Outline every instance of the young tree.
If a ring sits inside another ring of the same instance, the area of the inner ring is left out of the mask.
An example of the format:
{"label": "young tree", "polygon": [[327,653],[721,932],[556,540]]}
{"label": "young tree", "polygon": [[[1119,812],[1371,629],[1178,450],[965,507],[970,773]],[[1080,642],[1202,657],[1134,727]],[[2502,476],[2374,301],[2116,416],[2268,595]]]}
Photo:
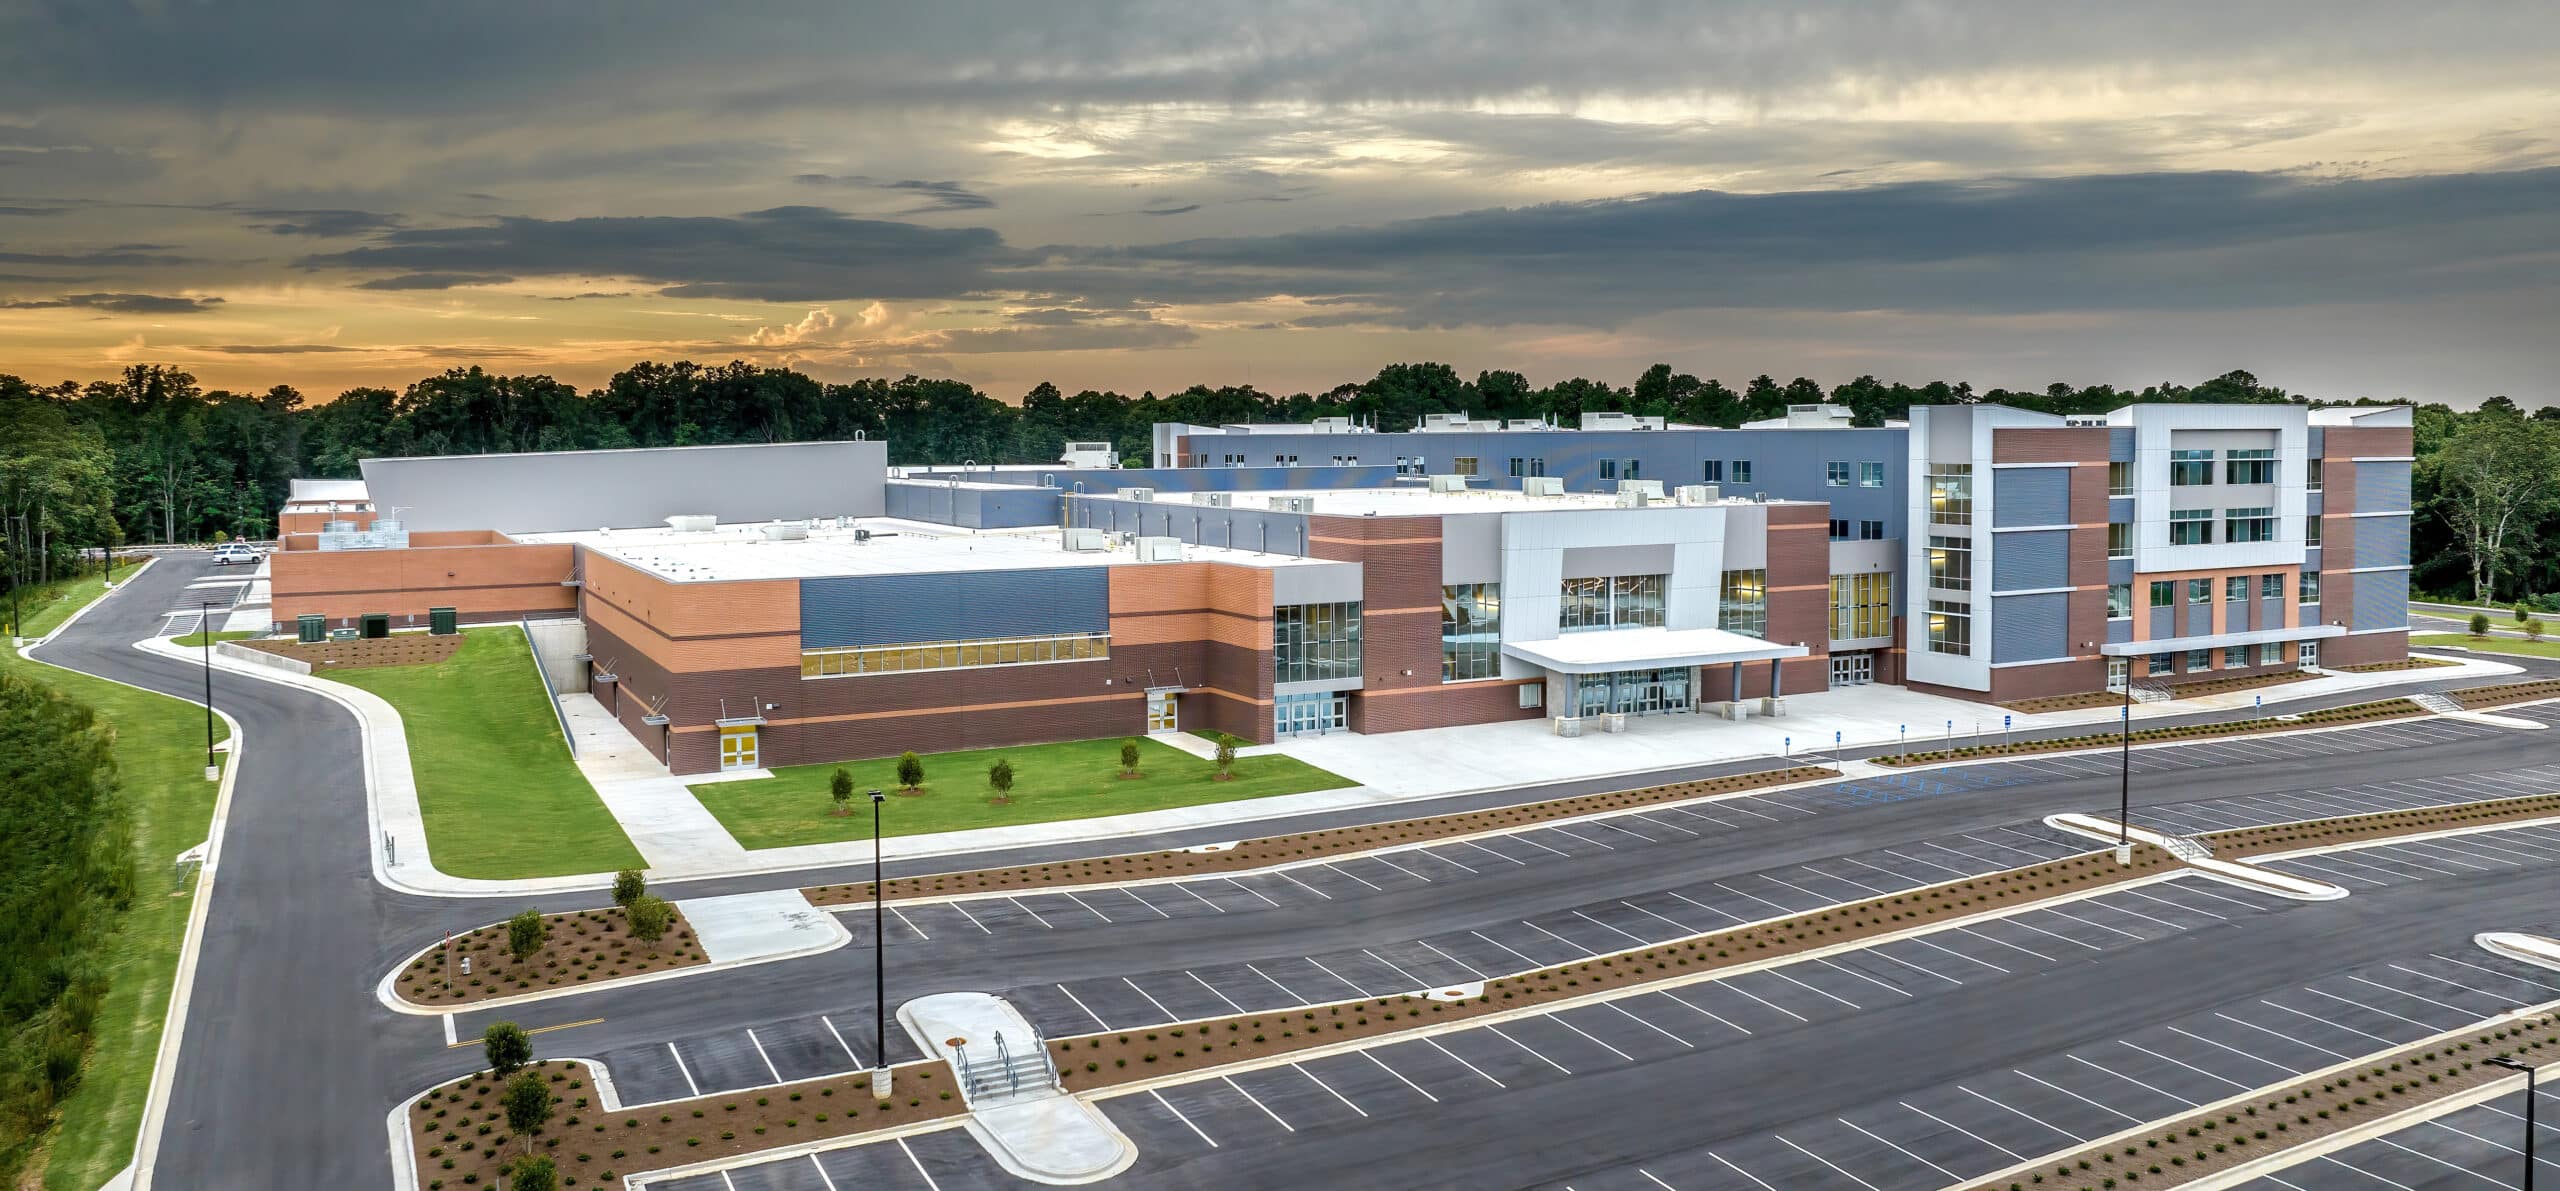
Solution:
{"label": "young tree", "polygon": [[2475,638],[2487,638],[2490,633],[2490,618],[2484,613],[2475,613],[2470,617],[2468,625],[2469,635]]}
{"label": "young tree", "polygon": [[642,871],[634,869],[617,871],[612,890],[614,904],[627,909],[635,900],[646,893],[647,885]]}
{"label": "young tree", "polygon": [[484,1055],[493,1074],[502,1078],[514,1073],[531,1060],[532,1044],[528,1033],[511,1020],[491,1023],[484,1031]]}
{"label": "young tree", "polygon": [[2520,626],[2528,622],[2531,618],[2531,612],[2527,604],[2521,600],[2517,600],[2513,605],[2511,610],[2514,619]]}
{"label": "young tree", "polygon": [[1119,753],[1121,771],[1124,776],[1137,776],[1140,753],[1140,745],[1136,738],[1126,738],[1121,742]]}
{"label": "young tree", "polygon": [[670,903],[653,895],[644,895],[632,902],[625,910],[627,922],[633,936],[653,951],[674,919],[675,911]]}
{"label": "young tree", "polygon": [[510,1129],[523,1139],[527,1153],[531,1151],[534,1136],[551,1116],[555,1101],[546,1079],[539,1071],[529,1069],[518,1072],[507,1084],[501,1098],[504,1115]]}
{"label": "young tree", "polygon": [[842,768],[837,768],[831,776],[829,790],[834,814],[841,816],[849,814],[849,808],[854,784],[850,773]]}
{"label": "young tree", "polygon": [[558,1176],[555,1161],[547,1155],[532,1155],[521,1158],[512,1165],[512,1181],[508,1184],[512,1191],[555,1191],[558,1186]]}
{"label": "young tree", "polygon": [[2539,642],[2544,638],[2545,626],[2541,619],[2528,616],[2524,622],[2524,631],[2529,641]]}
{"label": "young tree", "polygon": [[901,754],[897,762],[896,775],[900,784],[911,792],[920,789],[926,776],[921,758],[911,750]]}
{"label": "young tree", "polygon": [[1214,759],[1217,770],[1217,779],[1223,781],[1233,779],[1232,768],[1236,759],[1237,738],[1230,734],[1221,733],[1217,740]]}
{"label": "young tree", "polygon": [[510,919],[507,926],[509,953],[521,964],[543,948],[547,934],[547,922],[538,910],[526,909]]}
{"label": "young tree", "polygon": [[1014,785],[1015,775],[1014,770],[1008,759],[999,759],[988,769],[988,780],[990,788],[994,791],[994,801],[1001,802],[1009,801],[1010,791]]}

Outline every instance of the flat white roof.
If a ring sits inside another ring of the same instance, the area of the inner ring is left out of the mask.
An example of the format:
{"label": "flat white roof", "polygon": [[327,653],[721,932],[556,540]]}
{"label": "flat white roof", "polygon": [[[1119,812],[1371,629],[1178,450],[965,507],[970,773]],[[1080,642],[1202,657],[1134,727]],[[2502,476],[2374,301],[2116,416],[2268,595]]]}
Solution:
{"label": "flat white roof", "polygon": [[1503,653],[1559,673],[1581,674],[1698,665],[1711,665],[1808,656],[1808,646],[1777,643],[1720,629],[1673,629],[1641,628],[1569,633],[1550,640],[1502,643]]}
{"label": "flat white roof", "polygon": [[[1250,510],[1268,510],[1274,498],[1312,498],[1314,514],[1336,516],[1398,516],[1443,515],[1476,512],[1522,512],[1556,510],[1605,509],[1617,507],[1615,494],[1569,493],[1556,496],[1533,496],[1511,488],[1471,488],[1462,492],[1433,492],[1420,485],[1409,487],[1232,492],[1233,507]],[[1208,492],[1166,492],[1158,490],[1153,503],[1207,507]],[[1668,497],[1668,486],[1665,499],[1652,502],[1652,508],[1677,507]],[[1756,503],[1730,498],[1716,503],[1728,505]],[[1112,491],[1086,493],[1090,496],[1112,497]]]}
{"label": "flat white roof", "polygon": [[[723,524],[710,531],[681,532],[664,527],[511,534],[523,543],[576,543],[661,578],[680,583],[1132,565],[1144,565],[1128,547],[1099,551],[1066,551],[1058,529],[977,531],[892,518],[864,518],[838,529],[830,522],[808,529],[806,539],[770,540],[762,532],[767,523]],[[1266,567],[1347,565],[1339,562],[1216,547],[1184,546],[1183,560]],[[857,529],[870,531],[868,540],[856,538]]]}
{"label": "flat white roof", "polygon": [[368,499],[368,485],[363,479],[310,479],[297,478],[290,480],[288,503],[364,501]]}
{"label": "flat white roof", "polygon": [[2307,625],[2150,640],[2106,643],[2100,646],[2101,655],[2112,657],[2173,653],[2191,650],[2317,639],[2344,635],[2347,629],[2336,625]]}

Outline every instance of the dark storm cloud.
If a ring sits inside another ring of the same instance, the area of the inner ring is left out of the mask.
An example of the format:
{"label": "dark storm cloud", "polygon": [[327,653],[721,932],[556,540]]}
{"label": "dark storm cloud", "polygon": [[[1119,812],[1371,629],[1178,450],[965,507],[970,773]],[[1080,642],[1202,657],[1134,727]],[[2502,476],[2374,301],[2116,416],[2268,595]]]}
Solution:
{"label": "dark storm cloud", "polygon": [[222,303],[219,297],[198,299],[186,297],[128,293],[89,293],[62,296],[49,299],[15,300],[0,302],[0,309],[85,309],[109,313],[154,315],[202,312]]}
{"label": "dark storm cloud", "polygon": [[487,273],[514,276],[629,276],[655,284],[668,296],[816,302],[849,297],[941,299],[996,288],[993,271],[1030,264],[1031,255],[1005,247],[998,233],[986,228],[937,229],[896,222],[854,218],[826,208],[792,205],[728,217],[681,216],[599,217],[559,220],[512,217],[473,227],[397,229],[377,235],[367,247],[304,258],[307,268],[400,271],[415,274]]}
{"label": "dark storm cloud", "polygon": [[358,283],[353,288],[382,291],[442,290],[461,287],[503,284],[515,280],[511,275],[439,272],[420,272],[377,278]]}
{"label": "dark storm cloud", "polygon": [[254,221],[253,225],[279,235],[314,237],[349,237],[397,226],[403,221],[397,216],[361,210],[337,209],[300,210],[267,208],[246,210],[242,213]]}
{"label": "dark storm cloud", "polygon": [[955,181],[929,181],[912,179],[883,181],[860,175],[834,175],[805,173],[794,176],[794,181],[803,185],[827,188],[854,188],[904,193],[924,200],[918,205],[901,210],[896,214],[920,214],[947,211],[982,210],[996,207],[994,200]]}

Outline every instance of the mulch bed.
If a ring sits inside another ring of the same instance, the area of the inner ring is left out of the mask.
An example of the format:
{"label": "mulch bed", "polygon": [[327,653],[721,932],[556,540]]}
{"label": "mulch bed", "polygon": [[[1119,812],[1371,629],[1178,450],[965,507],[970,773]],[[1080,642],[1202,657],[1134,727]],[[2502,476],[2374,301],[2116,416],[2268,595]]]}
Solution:
{"label": "mulch bed", "polygon": [[[2172,684],[2165,689],[2172,700],[2185,699],[2306,681],[2317,676],[2296,671],[2270,673]],[[2124,701],[2121,693],[2099,691],[2079,693],[2002,703],[1998,706],[2024,713],[2038,713],[2086,709],[2119,705]]]}
{"label": "mulch bed", "polygon": [[[1072,886],[1250,870],[1291,862],[1466,835],[1610,811],[1839,776],[1836,769],[1797,767],[1785,770],[1731,776],[1436,817],[1249,840],[1217,852],[1163,851],[1048,864],[897,878],[884,882],[886,899],[895,901],[1056,886]],[[803,889],[814,904],[825,905],[870,901],[873,887],[866,882]]]}
{"label": "mulch bed", "polygon": [[2200,837],[2219,855],[2229,857],[2318,847],[2560,815],[2560,793],[2441,806],[2215,832]]}
{"label": "mulch bed", "polygon": [[[2295,730],[2308,726],[2350,724],[2428,714],[2406,699],[2393,699],[2303,712],[2287,720],[2258,719],[2137,729],[2131,733],[2134,743],[2213,738]],[[2122,743],[2122,732],[2108,731],[2058,739],[2016,742],[2009,745],[1982,745],[1873,758],[1875,764],[1890,766],[1904,766],[1964,759],[2009,756],[2085,749]]]}
{"label": "mulch bed", "polygon": [[[595,1103],[591,1070],[580,1061],[552,1060],[531,1065],[549,1078],[557,1101],[550,1122],[535,1135],[534,1150],[554,1158],[564,1187],[616,1187],[624,1176],[820,1139],[846,1137],[874,1130],[959,1115],[966,1111],[949,1068],[939,1060],[895,1067],[893,1100],[873,1100],[867,1072],[606,1112]],[[505,1082],[484,1071],[434,1088],[409,1109],[410,1133],[420,1185],[428,1191],[492,1185],[504,1164],[524,1153],[523,1140],[511,1137],[499,1099]]]}
{"label": "mulch bed", "polygon": [[330,641],[308,644],[288,639],[248,640],[239,644],[260,651],[309,663],[315,671],[440,663],[447,660],[461,647],[462,635],[437,636],[423,633],[399,633],[385,638]]}
{"label": "mulch bed", "polygon": [[2442,659],[2415,656],[2399,660],[2338,667],[2331,668],[2344,673],[2372,673],[2458,666],[2462,663]]}
{"label": "mulch bed", "polygon": [[2447,693],[2470,710],[2536,700],[2560,698],[2560,680],[2538,680],[2525,682],[2469,688]]}
{"label": "mulch bed", "polygon": [[2180,864],[2160,849],[2138,844],[2133,865],[2120,867],[2108,853],[2094,853],[1864,901],[1488,981],[1483,996],[1448,1002],[1417,996],[1377,998],[1272,1013],[1240,1015],[1139,1030],[1051,1039],[1053,1058],[1069,1090],[1087,1090],[1368,1038],[1768,960],[2152,875]]}
{"label": "mulch bed", "polygon": [[[454,938],[450,957],[441,943],[424,950],[404,967],[393,988],[402,999],[421,1006],[453,1006],[703,964],[708,960],[680,909],[654,950],[630,937],[620,906],[549,915],[545,945],[521,965],[509,954],[507,925],[502,922],[478,928]],[[460,959],[470,957],[471,975],[461,975]]]}
{"label": "mulch bed", "polygon": [[2513,1022],[2501,1022],[2370,1063],[2358,1070],[2315,1076],[2253,1094],[2246,1102],[2183,1116],[2145,1135],[2041,1158],[2036,1173],[1968,1183],[1971,1191],[2025,1191],[2034,1185],[2088,1191],[2121,1186],[2176,1186],[2513,1075],[2484,1063],[2485,1058],[2530,1056],[2535,1065],[2551,1061],[2560,1036],[2550,1015]]}

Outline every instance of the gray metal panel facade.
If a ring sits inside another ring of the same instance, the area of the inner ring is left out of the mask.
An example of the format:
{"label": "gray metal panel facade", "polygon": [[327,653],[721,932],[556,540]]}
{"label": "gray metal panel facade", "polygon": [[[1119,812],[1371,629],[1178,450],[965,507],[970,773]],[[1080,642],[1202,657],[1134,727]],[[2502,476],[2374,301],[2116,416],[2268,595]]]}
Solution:
{"label": "gray metal panel facade", "polygon": [[408,458],[363,460],[361,465],[376,508],[397,513],[412,532],[491,529],[511,533],[653,526],[676,514],[712,514],[725,523],[841,516],[878,516],[884,512],[885,443],[858,441]]}
{"label": "gray metal panel facade", "polygon": [[2354,521],[2353,564],[2354,568],[2410,566],[2412,561],[2408,517],[2359,517]]}
{"label": "gray metal panel facade", "polygon": [[2063,658],[2071,655],[2067,635],[2068,595],[2059,592],[2024,596],[1994,596],[1992,602],[1991,663],[1996,664]]}
{"label": "gray metal panel facade", "polygon": [[1307,554],[1308,515],[1247,507],[1226,508],[1068,496],[1072,525],[1152,536],[1172,536],[1189,543],[1299,556]]}
{"label": "gray metal panel facade", "polygon": [[2109,503],[2109,524],[2130,524],[2135,520],[2136,500],[2130,496],[2111,496]]}
{"label": "gray metal panel facade", "polygon": [[2068,487],[2073,469],[2061,467],[1995,469],[1992,488],[1995,527],[2057,525],[2070,523]]}
{"label": "gray metal panel facade", "polygon": [[[2367,461],[2353,464],[2355,487],[2355,511],[2405,510],[2411,508],[2411,463]],[[378,506],[381,499],[377,491],[376,499]]]}
{"label": "gray metal panel facade", "polygon": [[2407,627],[2409,573],[2403,570],[2356,573],[2353,582],[2353,613],[2349,627],[2356,631]]}
{"label": "gray metal panel facade", "polygon": [[2133,581],[2134,571],[2133,559],[2108,559],[2108,580],[2110,584],[2128,584]]}
{"label": "gray metal panel facade", "polygon": [[1996,534],[1993,538],[1993,592],[2034,590],[2069,586],[2069,531],[2051,531]]}
{"label": "gray metal panel facade", "polygon": [[[2178,636],[2173,618],[2175,611],[2174,607],[2154,607],[2147,610],[2150,620],[2150,627],[2145,639],[2156,640]],[[2137,598],[2147,599],[2147,593],[2137,592]]]}
{"label": "gray metal panel facade", "polygon": [[2109,428],[2109,462],[2130,462],[2136,460],[2136,433],[2132,427]]}
{"label": "gray metal panel facade", "polygon": [[2111,643],[2127,642],[2132,640],[2133,621],[2129,618],[2108,621],[2107,627],[2107,641]]}
{"label": "gray metal panel facade", "polygon": [[806,649],[1109,631],[1107,568],[1097,566],[1016,571],[961,572],[806,579],[800,585],[802,646]]}
{"label": "gray metal panel facade", "polygon": [[2262,598],[2258,602],[2258,610],[2253,627],[2269,628],[2290,627],[2283,624],[2284,602],[2281,598],[2269,599]]}

